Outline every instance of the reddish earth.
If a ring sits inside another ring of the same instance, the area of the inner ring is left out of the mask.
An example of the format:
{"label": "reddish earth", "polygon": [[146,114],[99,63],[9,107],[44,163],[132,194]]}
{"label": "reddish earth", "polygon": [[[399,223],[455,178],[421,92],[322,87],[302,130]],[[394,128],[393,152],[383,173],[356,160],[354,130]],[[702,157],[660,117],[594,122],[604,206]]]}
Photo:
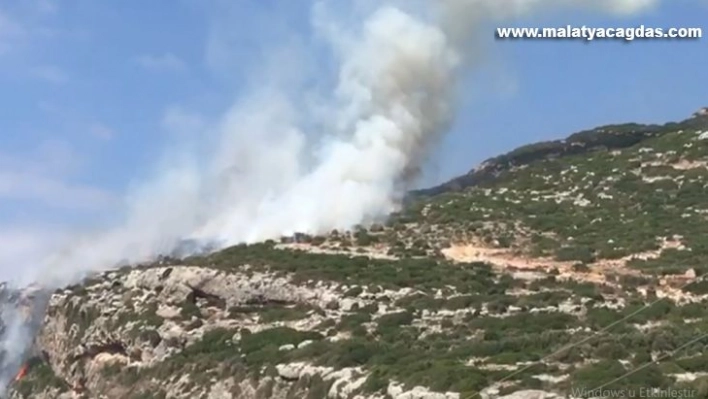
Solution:
{"label": "reddish earth", "polygon": [[[596,284],[618,285],[612,281],[608,281],[607,276],[615,275],[642,276],[642,273],[627,266],[627,262],[633,259],[648,259],[658,257],[663,249],[670,248],[683,248],[677,239],[663,240],[662,249],[611,260],[600,260],[589,265],[589,271],[581,272],[573,270],[573,262],[562,262],[547,258],[537,258],[513,253],[509,250],[493,248],[478,244],[455,244],[441,251],[446,258],[455,262],[484,262],[495,266],[500,270],[537,272],[546,274],[555,269],[559,272],[557,277]],[[660,280],[659,287],[655,287],[657,295],[671,297],[677,299],[689,299],[690,295],[681,291],[680,287],[684,286],[696,278],[695,272],[690,268],[684,275],[668,276]]]}

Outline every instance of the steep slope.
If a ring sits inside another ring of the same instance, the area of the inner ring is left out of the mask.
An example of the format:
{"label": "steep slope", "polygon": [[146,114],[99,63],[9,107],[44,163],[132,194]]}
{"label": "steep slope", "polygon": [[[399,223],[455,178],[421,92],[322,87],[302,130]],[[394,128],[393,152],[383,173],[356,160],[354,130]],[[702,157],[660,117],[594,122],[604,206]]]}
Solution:
{"label": "steep slope", "polygon": [[618,263],[626,263],[633,269],[654,274],[683,273],[692,268],[700,274],[704,270],[708,247],[704,235],[707,210],[704,203],[708,190],[708,117],[699,114],[686,121],[652,128],[626,124],[624,129],[605,127],[573,136],[562,142],[527,147],[486,162],[478,170],[443,187],[452,187],[465,181],[473,185],[461,190],[435,189],[441,194],[418,201],[399,217],[399,224],[414,224],[428,230],[443,230],[437,237],[465,242],[478,240],[485,244],[534,257],[550,257],[557,261],[592,263],[604,260],[632,260],[628,262],[609,262],[615,269]]}
{"label": "steep slope", "polygon": [[12,398],[393,398],[398,399],[496,397],[516,392],[515,397],[594,396],[593,388],[616,389],[639,396],[649,388],[686,389],[696,398],[708,395],[708,329],[707,286],[702,280],[708,255],[706,208],[708,174],[708,117],[698,114],[685,122],[657,126],[627,125],[604,127],[574,135],[563,141],[526,147],[488,161],[475,171],[447,185],[423,193],[385,225],[315,237],[303,235],[181,259],[165,258],[153,264],[108,272],[54,293],[34,348],[27,374],[12,386]]}

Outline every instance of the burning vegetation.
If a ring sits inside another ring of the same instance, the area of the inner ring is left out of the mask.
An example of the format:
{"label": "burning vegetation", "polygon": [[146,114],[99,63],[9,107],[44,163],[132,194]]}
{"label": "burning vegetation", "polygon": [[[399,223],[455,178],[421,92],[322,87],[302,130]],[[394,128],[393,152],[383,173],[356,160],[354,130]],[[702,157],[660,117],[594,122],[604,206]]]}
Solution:
{"label": "burning vegetation", "polygon": [[71,387],[62,379],[55,374],[50,365],[48,356],[44,351],[41,354],[32,356],[23,363],[9,384],[12,385],[12,390],[24,395],[26,397],[35,389],[39,386],[58,389],[58,392],[66,392],[71,390]]}
{"label": "burning vegetation", "polygon": [[20,368],[14,379],[15,383],[20,381],[26,376],[29,369],[29,364],[25,362]]}
{"label": "burning vegetation", "polygon": [[14,382],[19,382],[26,378],[29,372],[34,369],[40,366],[48,366],[48,356],[43,352],[41,356],[37,355],[31,357],[21,365],[14,378]]}

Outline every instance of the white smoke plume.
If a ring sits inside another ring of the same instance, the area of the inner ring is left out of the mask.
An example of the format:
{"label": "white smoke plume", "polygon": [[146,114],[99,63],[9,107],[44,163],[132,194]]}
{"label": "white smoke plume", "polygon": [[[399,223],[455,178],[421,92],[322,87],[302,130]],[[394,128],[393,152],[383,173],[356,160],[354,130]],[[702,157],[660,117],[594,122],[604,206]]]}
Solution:
{"label": "white smoke plume", "polygon": [[[316,234],[374,221],[396,210],[401,196],[417,176],[429,151],[445,133],[454,116],[456,86],[463,65],[483,58],[483,54],[470,53],[468,43],[493,37],[493,27],[500,22],[531,14],[571,8],[603,11],[621,16],[652,8],[659,0],[602,0],[591,2],[580,0],[440,0],[436,2],[357,2],[365,18],[342,18],[329,11],[333,1],[317,2],[313,8],[313,27],[329,44],[338,66],[335,86],[330,91],[325,121],[311,119],[320,118],[291,93],[278,87],[279,76],[272,76],[228,110],[221,121],[205,132],[212,146],[203,154],[183,150],[180,154],[168,153],[157,174],[129,197],[126,223],[108,232],[88,235],[51,260],[41,277],[74,280],[74,273],[105,268],[121,260],[139,260],[169,251],[180,239],[189,238],[216,242],[223,246],[262,240],[296,232]],[[327,131],[314,142],[306,127],[326,126]],[[268,68],[271,73],[287,75],[288,69]]]}
{"label": "white smoke plume", "polygon": [[[337,65],[336,82],[314,113],[305,93],[279,89],[277,75],[229,109],[220,122],[205,128],[207,152],[184,150],[168,155],[155,177],[133,191],[128,200],[125,222],[113,229],[91,233],[44,261],[29,278],[51,288],[74,282],[87,272],[109,269],[122,260],[140,261],[171,250],[185,237],[214,242],[221,246],[258,241],[296,232],[316,234],[374,221],[397,209],[400,198],[422,169],[428,153],[447,130],[455,115],[456,85],[461,72],[483,57],[477,44],[493,39],[493,28],[500,22],[536,12],[542,13],[574,7],[625,16],[654,7],[658,0],[437,0],[420,2],[394,1],[355,2],[365,18],[336,18],[327,7],[341,2],[318,2],[313,8],[313,28],[329,45]],[[27,343],[14,341],[13,335],[4,335],[5,346],[21,347]],[[314,126],[324,130],[312,134],[306,130]],[[5,359],[5,364],[16,364],[18,359]],[[281,65],[280,72],[288,74],[287,65]],[[314,70],[315,77],[327,71]],[[268,68],[276,74],[280,68]]]}

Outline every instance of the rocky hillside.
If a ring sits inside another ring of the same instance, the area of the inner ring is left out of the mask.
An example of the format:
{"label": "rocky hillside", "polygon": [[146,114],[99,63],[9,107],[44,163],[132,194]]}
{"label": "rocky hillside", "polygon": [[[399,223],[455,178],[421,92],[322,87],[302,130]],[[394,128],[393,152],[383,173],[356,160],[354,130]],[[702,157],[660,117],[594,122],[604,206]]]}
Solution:
{"label": "rocky hillside", "polygon": [[708,398],[708,285],[701,277],[708,267],[708,117],[698,114],[686,121],[658,126],[628,125],[608,126],[572,135],[567,140],[525,147],[488,161],[468,175],[416,196],[414,201],[386,224],[314,237],[303,235],[186,258],[165,258],[155,263],[108,272],[53,293],[24,374],[11,385],[11,398],[187,398],[428,399],[586,397],[609,395]]}

